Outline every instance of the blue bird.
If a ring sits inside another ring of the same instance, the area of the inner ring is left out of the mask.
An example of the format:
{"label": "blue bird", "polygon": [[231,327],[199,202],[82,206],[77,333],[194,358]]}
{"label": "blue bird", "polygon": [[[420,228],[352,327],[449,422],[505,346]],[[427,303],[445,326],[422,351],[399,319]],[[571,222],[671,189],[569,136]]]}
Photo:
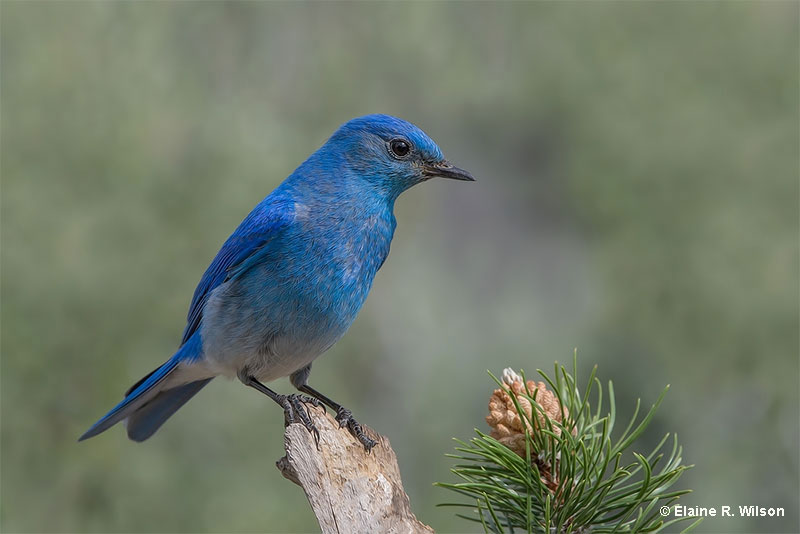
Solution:
{"label": "blue bird", "polygon": [[[439,147],[421,129],[399,118],[376,114],[350,120],[250,212],[221,248],[199,282],[191,302],[181,344],[170,359],[132,386],[121,401],[78,439],[94,437],[124,419],[130,440],[145,441],[173,414],[217,375],[233,377],[271,398],[284,409],[287,422],[300,422],[318,438],[318,433],[302,404],[325,404],[336,412],[336,419],[369,451],[375,442],[366,436],[351,412],[306,384],[313,361],[342,337],[356,317],[372,285],[373,278],[386,259],[396,224],[393,209],[396,198],[410,187],[434,177],[473,181],[473,176],[445,160]],[[281,395],[262,384],[286,376],[302,394]]]}

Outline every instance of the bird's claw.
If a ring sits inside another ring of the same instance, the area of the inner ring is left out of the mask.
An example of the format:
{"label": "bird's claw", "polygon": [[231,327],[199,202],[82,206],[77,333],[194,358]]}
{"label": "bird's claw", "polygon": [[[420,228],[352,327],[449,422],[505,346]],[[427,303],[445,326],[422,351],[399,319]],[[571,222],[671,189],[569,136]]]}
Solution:
{"label": "bird's claw", "polygon": [[347,409],[341,406],[337,411],[336,420],[341,428],[346,426],[348,430],[363,446],[366,452],[369,453],[373,447],[378,443],[366,435],[361,425],[352,417],[352,413]]}
{"label": "bird's claw", "polygon": [[294,423],[301,423],[313,436],[317,447],[319,450],[320,434],[312,420],[310,415],[308,403],[316,407],[321,406],[320,401],[315,398],[303,395],[295,394],[291,394],[283,397],[281,404],[284,409],[286,427],[287,426]]}
{"label": "bird's claw", "polygon": [[352,421],[352,415],[351,411],[341,406],[337,411],[336,420],[339,424],[339,428],[342,428],[346,426],[351,419]]}

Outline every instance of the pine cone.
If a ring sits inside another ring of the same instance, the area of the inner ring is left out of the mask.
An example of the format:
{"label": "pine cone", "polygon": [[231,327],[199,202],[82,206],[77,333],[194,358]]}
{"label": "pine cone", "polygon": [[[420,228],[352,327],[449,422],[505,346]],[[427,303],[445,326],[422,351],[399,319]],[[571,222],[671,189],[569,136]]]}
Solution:
{"label": "pine cone", "polygon": [[[528,432],[532,435],[540,428],[548,428],[545,417],[549,418],[553,421],[562,422],[562,410],[557,398],[546,386],[544,382],[527,381],[527,390],[544,411],[536,409],[532,406],[525,388],[522,378],[508,367],[503,373],[503,381],[512,392],[523,411],[533,423],[534,428],[530,428],[528,422],[521,419],[510,395],[502,389],[495,389],[489,401],[489,415],[485,418],[492,430],[490,435],[519,455],[525,457],[525,432],[524,427],[528,427]],[[559,436],[562,430],[556,425],[552,425],[552,431]],[[569,414],[564,407],[564,415]]]}

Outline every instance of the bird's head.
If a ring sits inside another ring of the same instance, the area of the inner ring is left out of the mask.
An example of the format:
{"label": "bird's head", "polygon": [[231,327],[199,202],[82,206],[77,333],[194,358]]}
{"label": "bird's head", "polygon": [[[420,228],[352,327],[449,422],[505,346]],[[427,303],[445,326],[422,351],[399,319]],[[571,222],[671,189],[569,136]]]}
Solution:
{"label": "bird's head", "polygon": [[326,143],[323,150],[336,152],[358,179],[364,179],[393,199],[411,186],[435,177],[440,177],[468,181],[475,181],[470,173],[451,164],[444,158],[441,151],[434,141],[418,127],[404,120],[387,115],[375,114],[352,119],[341,126]]}

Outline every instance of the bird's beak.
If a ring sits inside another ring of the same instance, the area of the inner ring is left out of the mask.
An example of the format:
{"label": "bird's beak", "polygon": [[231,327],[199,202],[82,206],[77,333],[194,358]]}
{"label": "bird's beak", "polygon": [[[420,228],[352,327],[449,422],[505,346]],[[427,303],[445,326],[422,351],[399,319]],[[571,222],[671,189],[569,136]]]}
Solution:
{"label": "bird's beak", "polygon": [[439,177],[467,181],[475,181],[475,179],[468,171],[454,166],[445,160],[434,164],[425,164],[423,167],[423,173],[427,178]]}

